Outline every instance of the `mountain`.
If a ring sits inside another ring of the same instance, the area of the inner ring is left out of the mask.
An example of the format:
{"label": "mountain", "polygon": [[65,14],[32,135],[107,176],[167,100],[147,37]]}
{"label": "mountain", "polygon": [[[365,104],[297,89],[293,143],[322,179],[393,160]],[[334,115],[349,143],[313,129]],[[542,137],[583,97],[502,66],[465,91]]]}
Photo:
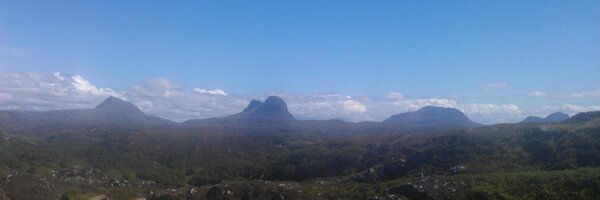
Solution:
{"label": "mountain", "polygon": [[423,108],[417,111],[395,115],[391,117],[383,122],[348,122],[340,120],[298,120],[290,113],[284,100],[276,96],[270,96],[264,102],[257,100],[252,100],[242,112],[221,118],[195,119],[186,121],[182,124],[198,127],[245,128],[277,131],[281,130],[308,133],[325,133],[333,135],[364,134],[378,133],[411,132],[419,132],[457,128],[465,128],[481,126],[482,125],[473,122],[461,112],[452,108],[445,108],[429,106]]}
{"label": "mountain", "polygon": [[146,114],[130,102],[127,102],[115,97],[109,97],[90,112],[92,112],[92,121],[96,123],[113,124],[128,124],[151,125],[165,125],[173,123],[171,121]]}
{"label": "mountain", "polygon": [[560,122],[569,119],[570,117],[569,115],[561,112],[556,112],[549,115],[545,118],[547,120],[545,121],[554,122]]}
{"label": "mountain", "polygon": [[141,110],[131,103],[120,99],[115,97],[110,96],[97,106],[93,109],[100,112],[125,113],[130,113],[136,115],[142,115],[144,114]]}
{"label": "mountain", "polygon": [[521,123],[543,123],[545,119],[540,117],[534,116],[529,116],[527,117],[520,122]]}
{"label": "mountain", "polygon": [[275,96],[270,96],[263,102],[256,100],[252,100],[249,105],[245,108],[243,112],[233,115],[225,117],[225,119],[244,119],[255,120],[260,119],[264,120],[281,121],[295,121],[294,116],[289,113],[287,106],[283,99],[279,97]]}
{"label": "mountain", "polygon": [[480,124],[473,122],[465,115],[460,111],[456,109],[452,108],[447,108],[431,106],[426,106],[416,111],[412,112],[403,113],[394,115],[387,119],[382,122],[384,124],[398,126],[416,127],[429,128],[439,129],[456,128],[465,128],[481,126]]}
{"label": "mountain", "polygon": [[221,118],[200,119],[188,120],[183,124],[198,126],[221,127],[225,126],[228,127],[242,127],[249,128],[247,127],[255,128],[268,129],[273,127],[282,125],[285,126],[297,124],[297,121],[293,115],[288,111],[287,105],[281,97],[274,96],[270,96],[263,102],[256,100],[252,100],[242,112]]}
{"label": "mountain", "polygon": [[48,127],[66,127],[105,126],[137,126],[141,125],[148,126],[156,126],[174,124],[171,121],[146,114],[140,110],[134,105],[130,103],[114,97],[109,97],[94,109],[74,109],[70,110],[36,111],[22,111],[12,110],[0,111],[0,127],[12,129],[26,129]]}
{"label": "mountain", "polygon": [[253,99],[249,104],[243,111],[244,112],[250,112],[255,110],[260,106],[264,103],[263,102]]}
{"label": "mountain", "polygon": [[569,115],[566,114],[561,112],[556,112],[549,115],[545,118],[538,117],[534,116],[530,116],[524,119],[521,123],[555,123],[563,121],[569,119]]}
{"label": "mountain", "polygon": [[563,122],[570,123],[577,123],[586,122],[594,120],[596,120],[600,121],[600,111],[592,111],[588,112],[585,112],[579,113],[568,119]]}

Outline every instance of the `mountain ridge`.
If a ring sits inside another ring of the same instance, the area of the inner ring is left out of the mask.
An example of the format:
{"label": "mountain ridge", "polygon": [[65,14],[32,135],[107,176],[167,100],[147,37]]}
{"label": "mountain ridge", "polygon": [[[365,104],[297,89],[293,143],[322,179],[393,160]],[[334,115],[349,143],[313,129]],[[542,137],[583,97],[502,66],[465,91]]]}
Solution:
{"label": "mountain ridge", "polygon": [[539,117],[535,116],[530,116],[522,120],[520,123],[556,123],[564,121],[568,119],[569,119],[569,115],[566,114],[561,112],[556,112],[550,114],[544,118]]}
{"label": "mountain ridge", "polygon": [[586,122],[594,120],[600,120],[600,111],[591,111],[587,112],[583,112],[579,113],[564,121],[564,123],[579,123]]}
{"label": "mountain ridge", "polygon": [[[181,125],[197,127],[230,127],[258,129],[281,129],[298,131],[343,133],[348,132],[378,132],[401,131],[432,131],[461,128],[470,128],[484,126],[470,120],[466,115],[457,109],[432,106],[427,106],[415,111],[396,114],[381,122],[348,122],[340,120],[297,120],[289,111],[286,103],[281,97],[271,96],[262,101],[254,99],[250,101],[247,107],[239,113],[220,118],[198,119],[192,119],[181,123],[177,123],[161,118],[146,114],[132,103],[111,96],[92,109],[55,110],[49,111],[30,111],[10,110],[0,111],[0,128],[34,128],[38,127],[67,126],[71,127],[86,126],[135,127],[173,125]],[[588,113],[581,113],[563,122],[568,123],[597,117],[593,111]],[[567,115],[563,113],[553,113],[546,118],[560,122]]]}

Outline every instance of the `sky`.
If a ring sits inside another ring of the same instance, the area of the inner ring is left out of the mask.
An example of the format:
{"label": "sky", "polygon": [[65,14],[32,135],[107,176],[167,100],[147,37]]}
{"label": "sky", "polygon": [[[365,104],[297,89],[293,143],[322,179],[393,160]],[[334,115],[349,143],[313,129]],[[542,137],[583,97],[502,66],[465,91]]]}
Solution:
{"label": "sky", "polygon": [[264,99],[271,94],[283,97],[296,117],[304,119],[341,119],[351,121],[379,121],[399,112],[413,111],[427,105],[454,107],[464,112],[474,121],[487,124],[519,121],[529,115],[543,116],[558,110],[572,115],[580,112],[600,109],[600,1],[294,1],[21,1],[1,0],[0,8],[0,109],[48,110],[92,107],[108,96],[117,96],[132,102],[148,113],[178,121],[194,118],[220,117],[238,112],[253,98]]}

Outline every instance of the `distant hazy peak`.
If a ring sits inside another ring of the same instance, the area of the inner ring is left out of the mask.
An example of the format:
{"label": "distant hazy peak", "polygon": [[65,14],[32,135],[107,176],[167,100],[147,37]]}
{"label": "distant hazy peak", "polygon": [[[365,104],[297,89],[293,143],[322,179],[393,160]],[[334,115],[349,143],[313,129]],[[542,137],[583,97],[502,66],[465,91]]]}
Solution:
{"label": "distant hazy peak", "polygon": [[546,119],[547,120],[558,122],[563,121],[569,119],[570,116],[567,114],[560,112],[556,112],[547,116]]}
{"label": "distant hazy peak", "polygon": [[248,112],[253,111],[255,110],[263,104],[263,102],[253,99],[249,104],[243,111],[244,112]]}
{"label": "distant hazy peak", "polygon": [[412,112],[402,113],[394,115],[384,121],[384,123],[389,123],[401,125],[411,126],[434,127],[470,127],[481,126],[478,124],[473,122],[465,115],[460,111],[454,108],[442,107],[430,106],[426,106],[416,111]]}
{"label": "distant hazy peak", "polygon": [[587,112],[581,112],[575,115],[569,119],[564,122],[571,123],[577,123],[590,121],[592,120],[596,120],[600,119],[600,111],[591,111]]}
{"label": "distant hazy peak", "polygon": [[544,118],[539,117],[535,116],[529,116],[527,117],[520,122],[523,123],[540,123],[544,121]]}
{"label": "distant hazy peak", "polygon": [[286,104],[282,98],[275,96],[270,96],[263,102],[256,100],[252,100],[246,108],[240,113],[226,117],[224,118],[233,119],[260,119],[279,120],[283,120],[285,121],[290,120],[294,121],[296,119],[289,112]]}
{"label": "distant hazy peak", "polygon": [[120,112],[143,112],[133,104],[129,102],[120,99],[116,97],[110,96],[95,108],[95,110],[109,111]]}
{"label": "distant hazy peak", "polygon": [[549,115],[545,118],[538,117],[534,116],[530,116],[524,119],[521,123],[554,123],[563,121],[569,119],[569,115],[566,114],[561,112],[556,112]]}
{"label": "distant hazy peak", "polygon": [[266,101],[259,106],[254,110],[258,113],[264,113],[279,112],[283,112],[287,113],[288,109],[286,104],[282,98],[275,96],[270,96],[265,100]]}

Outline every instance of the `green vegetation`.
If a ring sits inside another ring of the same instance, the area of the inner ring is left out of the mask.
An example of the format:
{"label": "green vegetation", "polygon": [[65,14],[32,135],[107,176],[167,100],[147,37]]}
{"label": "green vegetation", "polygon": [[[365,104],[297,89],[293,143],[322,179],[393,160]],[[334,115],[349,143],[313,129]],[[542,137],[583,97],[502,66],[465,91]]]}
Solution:
{"label": "green vegetation", "polygon": [[16,199],[36,198],[48,195],[65,199],[84,199],[102,194],[114,199],[129,199],[141,196],[166,199],[195,198],[199,195],[229,195],[228,190],[234,199],[245,193],[266,198],[279,195],[304,199],[335,199],[342,198],[357,199],[402,197],[416,199],[600,199],[600,124],[591,125],[587,122],[579,124],[560,124],[543,127],[539,125],[500,125],[464,130],[457,130],[425,134],[362,134],[332,135],[309,133],[295,133],[282,130],[260,131],[229,129],[199,130],[194,129],[118,130],[113,129],[73,130],[40,136],[24,134],[17,136],[3,133],[0,142],[0,174],[2,178],[0,194]]}
{"label": "green vegetation", "polygon": [[467,181],[471,186],[464,194],[464,199],[556,199],[591,200],[600,198],[600,169],[596,168],[584,168],[575,170],[549,171],[534,171],[522,172],[482,174],[461,176],[456,178]]}

